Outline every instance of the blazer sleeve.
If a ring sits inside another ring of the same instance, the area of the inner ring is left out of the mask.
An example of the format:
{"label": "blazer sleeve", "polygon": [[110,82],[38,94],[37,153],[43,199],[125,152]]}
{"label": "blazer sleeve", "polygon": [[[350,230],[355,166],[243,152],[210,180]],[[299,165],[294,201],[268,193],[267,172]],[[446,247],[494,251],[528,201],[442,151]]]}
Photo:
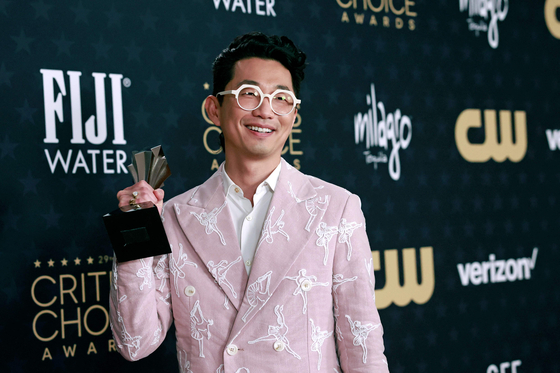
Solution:
{"label": "blazer sleeve", "polygon": [[161,255],[117,264],[114,258],[110,296],[110,311],[111,329],[119,352],[126,360],[133,361],[143,358],[154,352],[162,342],[173,320],[172,316],[170,288],[169,283],[169,262],[168,255]]}
{"label": "blazer sleeve", "polygon": [[338,356],[343,372],[362,372],[389,373],[388,364],[384,354],[383,329],[375,303],[374,278],[371,250],[366,232],[365,221],[361,208],[360,198],[352,194],[348,199],[339,224],[339,230],[334,257],[333,272],[333,300],[336,308],[335,319],[337,334]]}

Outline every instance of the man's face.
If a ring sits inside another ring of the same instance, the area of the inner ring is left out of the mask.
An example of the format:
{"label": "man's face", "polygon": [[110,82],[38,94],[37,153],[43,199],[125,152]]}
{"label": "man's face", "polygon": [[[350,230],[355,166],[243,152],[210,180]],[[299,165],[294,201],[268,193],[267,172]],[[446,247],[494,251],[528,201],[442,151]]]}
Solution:
{"label": "man's face", "polygon": [[[269,98],[265,98],[261,106],[252,111],[243,110],[238,105],[234,95],[230,94],[224,96],[221,106],[215,97],[211,96],[212,102],[207,104],[207,110],[212,121],[221,128],[224,134],[226,151],[227,156],[243,157],[247,159],[262,159],[270,157],[280,157],[282,149],[290,133],[297,114],[297,109],[287,115],[279,116],[271,110]],[[258,58],[251,58],[238,61],[234,67],[234,74],[232,80],[226,85],[225,90],[235,90],[243,84],[251,84],[260,87],[264,94],[269,94],[278,89],[285,89],[293,91],[291,74],[282,64],[274,60],[266,60]]]}

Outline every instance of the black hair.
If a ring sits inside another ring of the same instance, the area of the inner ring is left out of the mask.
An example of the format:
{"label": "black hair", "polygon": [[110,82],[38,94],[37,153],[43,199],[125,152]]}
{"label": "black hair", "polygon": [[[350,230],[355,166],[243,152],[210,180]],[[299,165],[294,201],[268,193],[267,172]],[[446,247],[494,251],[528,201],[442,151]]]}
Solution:
{"label": "black hair", "polygon": [[[301,82],[304,78],[304,72],[306,57],[305,53],[298,49],[292,41],[285,36],[269,36],[259,32],[252,32],[236,37],[228,47],[222,51],[215,60],[212,67],[213,71],[213,95],[224,90],[226,85],[233,79],[234,69],[235,63],[240,60],[255,57],[265,59],[275,60],[279,62],[291,73],[292,83],[296,97],[299,97]],[[218,96],[219,102],[222,102],[224,96]]]}

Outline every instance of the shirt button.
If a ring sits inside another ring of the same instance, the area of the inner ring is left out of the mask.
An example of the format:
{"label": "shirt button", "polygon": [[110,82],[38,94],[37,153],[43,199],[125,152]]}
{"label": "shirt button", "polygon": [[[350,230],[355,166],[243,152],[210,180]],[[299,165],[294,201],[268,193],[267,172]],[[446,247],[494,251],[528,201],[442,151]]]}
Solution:
{"label": "shirt button", "polygon": [[302,290],[307,292],[307,291],[311,290],[312,284],[310,280],[304,280],[301,284],[301,286]]}
{"label": "shirt button", "polygon": [[195,286],[190,285],[186,287],[184,291],[185,295],[189,296],[190,297],[194,295],[196,291],[194,287]]}
{"label": "shirt button", "polygon": [[237,187],[234,189],[236,193],[239,193],[240,192],[240,188]]}
{"label": "shirt button", "polygon": [[245,265],[247,266],[251,266],[252,263],[251,260],[247,260],[246,262],[245,260]]}
{"label": "shirt button", "polygon": [[285,346],[284,342],[280,341],[276,341],[273,346],[274,350],[278,352],[280,352],[284,350]]}
{"label": "shirt button", "polygon": [[228,344],[226,351],[228,355],[232,356],[237,354],[238,352],[238,347],[234,344],[230,344],[229,346]]}
{"label": "shirt button", "polygon": [[252,220],[252,216],[250,215],[246,217],[246,220],[251,221]]}

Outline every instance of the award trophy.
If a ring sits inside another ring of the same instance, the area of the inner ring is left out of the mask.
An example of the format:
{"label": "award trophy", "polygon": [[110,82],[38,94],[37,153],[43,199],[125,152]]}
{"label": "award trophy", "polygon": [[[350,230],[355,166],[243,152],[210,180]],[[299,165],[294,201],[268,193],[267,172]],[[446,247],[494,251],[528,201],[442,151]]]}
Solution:
{"label": "award trophy", "polygon": [[[170,253],[171,251],[157,207],[152,202],[136,203],[133,198],[128,206],[122,207],[104,215],[103,219],[118,262],[124,262],[142,258]],[[171,174],[166,158],[160,145],[147,151],[133,152],[133,163],[128,168],[133,177],[135,183],[142,180],[146,181],[155,189],[160,188],[164,182]]]}

